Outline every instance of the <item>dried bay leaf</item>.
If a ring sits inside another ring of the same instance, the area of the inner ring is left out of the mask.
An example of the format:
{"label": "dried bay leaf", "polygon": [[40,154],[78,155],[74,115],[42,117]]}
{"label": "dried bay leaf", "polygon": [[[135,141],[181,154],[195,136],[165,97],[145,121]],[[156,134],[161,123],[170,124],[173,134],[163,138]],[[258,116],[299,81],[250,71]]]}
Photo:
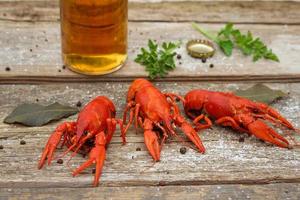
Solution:
{"label": "dried bay leaf", "polygon": [[286,96],[287,96],[287,94],[280,90],[274,90],[270,88],[263,84],[257,84],[252,87],[245,90],[238,90],[234,92],[237,96],[239,96],[247,98],[254,101],[261,102],[268,104],[270,104],[277,100],[278,100]]}
{"label": "dried bay leaf", "polygon": [[28,126],[41,126],[46,124],[50,122],[51,121],[58,120],[75,114],[79,111],[77,110],[79,109],[67,106],[64,106],[58,103],[54,103],[52,104],[47,106],[43,106],[38,104],[23,104],[14,109],[12,113],[4,119],[4,123],[13,124],[13,123],[17,123],[22,124]]}

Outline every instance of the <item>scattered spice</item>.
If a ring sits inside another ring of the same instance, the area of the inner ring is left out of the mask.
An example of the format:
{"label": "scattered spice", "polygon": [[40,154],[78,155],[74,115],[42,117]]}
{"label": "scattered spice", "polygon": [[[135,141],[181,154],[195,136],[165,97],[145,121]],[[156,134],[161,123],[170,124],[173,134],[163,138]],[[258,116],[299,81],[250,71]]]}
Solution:
{"label": "scattered spice", "polygon": [[58,72],[61,72],[61,69],[59,69]]}
{"label": "scattered spice", "polygon": [[239,140],[240,144],[241,143],[245,141],[245,138],[244,137],[240,137]]}
{"label": "scattered spice", "polygon": [[66,66],[64,65],[63,64],[62,69],[66,69]]}
{"label": "scattered spice", "polygon": [[25,145],[26,143],[26,141],[25,140],[21,140],[20,143],[20,145]]}
{"label": "scattered spice", "polygon": [[77,107],[81,107],[82,105],[81,101],[78,101],[76,104]]}
{"label": "scattered spice", "polygon": [[210,68],[214,68],[214,64],[210,64],[209,66]]}
{"label": "scattered spice", "polygon": [[48,39],[46,37],[45,42],[48,42]]}
{"label": "scattered spice", "polygon": [[33,52],[33,49],[30,49],[30,52]]}
{"label": "scattered spice", "polygon": [[39,99],[37,97],[36,102],[39,102]]}
{"label": "scattered spice", "polygon": [[142,148],[138,147],[137,146],[136,151],[141,151],[141,149]]}
{"label": "scattered spice", "polygon": [[57,162],[59,164],[63,164],[63,160],[62,159],[58,159]]}
{"label": "scattered spice", "polygon": [[6,67],[5,70],[6,71],[10,71],[11,70],[10,67]]}
{"label": "scattered spice", "polygon": [[4,149],[4,146],[2,145],[0,145],[0,149]]}
{"label": "scattered spice", "polygon": [[182,147],[181,146],[180,151],[181,154],[185,154],[187,150],[186,147]]}
{"label": "scattered spice", "polygon": [[182,63],[183,62],[179,62],[180,66]]}
{"label": "scattered spice", "polygon": [[205,58],[200,59],[202,60],[202,63],[206,63],[207,59]]}
{"label": "scattered spice", "polygon": [[177,58],[179,61],[182,57],[181,54],[177,54]]}

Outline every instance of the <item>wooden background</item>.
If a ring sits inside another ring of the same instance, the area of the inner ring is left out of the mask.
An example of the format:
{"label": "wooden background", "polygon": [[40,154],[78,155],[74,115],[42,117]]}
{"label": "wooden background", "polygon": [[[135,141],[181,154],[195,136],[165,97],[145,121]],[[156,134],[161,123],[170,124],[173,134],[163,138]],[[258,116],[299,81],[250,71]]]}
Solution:
{"label": "wooden background", "polygon": [[[207,153],[203,155],[189,149],[185,155],[180,154],[179,149],[184,145],[173,139],[163,148],[161,162],[154,164],[144,145],[142,133],[136,135],[132,130],[128,135],[128,144],[123,147],[117,131],[108,151],[100,187],[90,188],[93,177],[90,169],[80,176],[73,179],[67,166],[56,163],[42,170],[37,170],[37,161],[50,133],[56,128],[57,122],[38,128],[28,128],[17,125],[7,125],[2,122],[15,106],[25,102],[37,102],[47,104],[57,101],[67,105],[75,105],[78,100],[85,104],[96,95],[106,95],[114,100],[120,116],[125,104],[124,97],[131,81],[137,77],[146,77],[145,69],[132,61],[140,47],[144,46],[149,38],[163,41],[186,40],[203,37],[191,28],[191,22],[195,21],[207,29],[217,30],[228,21],[234,22],[242,30],[250,30],[265,41],[279,56],[282,62],[261,61],[254,63],[236,51],[229,59],[219,52],[206,63],[191,58],[186,54],[184,46],[177,51],[182,55],[181,65],[167,77],[156,82],[156,86],[165,91],[177,92],[182,95],[194,88],[229,91],[251,87],[255,82],[267,82],[269,87],[289,92],[289,96],[273,105],[277,109],[298,127],[300,115],[300,55],[300,2],[272,0],[257,1],[247,0],[232,1],[228,0],[219,1],[199,0],[132,0],[129,4],[129,59],[125,67],[115,73],[106,76],[90,77],[76,74],[67,70],[63,70],[60,55],[59,16],[58,1],[50,0],[0,0],[0,144],[5,148],[0,151],[0,199],[65,199],[67,194],[70,199],[92,198],[121,199],[287,199],[300,199],[300,149],[285,150],[265,144],[252,137],[246,137],[244,142],[239,142],[240,138],[246,136],[227,129],[214,126],[212,130],[202,131],[201,137],[207,149]],[[72,169],[84,162],[84,158],[78,156],[71,163]],[[27,145],[20,145],[20,140],[25,140]],[[216,67],[208,68],[211,63]],[[8,66],[12,71],[5,71]],[[142,151],[135,151],[139,147]]]}

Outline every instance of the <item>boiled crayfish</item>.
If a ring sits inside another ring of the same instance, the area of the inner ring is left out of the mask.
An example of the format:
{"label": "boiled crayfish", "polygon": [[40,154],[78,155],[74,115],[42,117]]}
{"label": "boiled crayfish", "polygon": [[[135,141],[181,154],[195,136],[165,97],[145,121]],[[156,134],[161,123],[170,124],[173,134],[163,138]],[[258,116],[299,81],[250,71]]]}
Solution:
{"label": "boiled crayfish", "polygon": [[95,163],[96,165],[95,175],[93,185],[98,186],[100,177],[106,154],[107,145],[109,144],[116,129],[116,125],[119,124],[122,131],[123,130],[122,121],[118,119],[115,119],[116,112],[114,104],[107,97],[99,96],[86,105],[79,114],[76,122],[66,122],[59,125],[49,138],[41,157],[38,167],[40,170],[43,166],[48,158],[48,166],[51,162],[53,160],[54,152],[59,144],[65,145],[69,148],[63,155],[70,151],[74,152],[72,156],[74,156],[76,152],[81,151],[85,153],[89,153],[89,159],[73,172],[73,176],[77,175],[86,168]]}
{"label": "boiled crayfish", "polygon": [[[175,102],[176,95],[172,94],[164,94],[156,88],[148,81],[144,79],[137,79],[132,84],[129,89],[127,96],[127,105],[125,111],[124,110],[123,122],[126,123],[127,112],[130,111],[130,119],[123,133],[125,134],[135,118],[135,128],[137,129],[138,125],[144,129],[144,140],[150,154],[153,158],[155,162],[160,160],[160,153],[162,145],[168,136],[175,136],[180,138],[174,130],[173,126],[177,126],[181,128],[184,133],[194,144],[200,152],[204,153],[205,149],[197,133],[192,126],[182,116],[179,111],[179,109]],[[124,143],[125,141],[125,135],[123,135]]]}
{"label": "boiled crayfish", "polygon": [[289,148],[290,146],[288,141],[265,123],[263,120],[267,120],[277,125],[279,124],[284,126],[291,130],[295,130],[292,124],[275,110],[267,105],[262,103],[254,102],[248,99],[236,96],[232,93],[215,92],[204,90],[194,90],[187,93],[183,101],[186,114],[193,119],[197,127],[196,129],[199,130],[211,127],[212,123],[209,117],[214,118],[216,124],[223,126],[228,126],[233,128],[233,129],[253,135],[262,140],[273,144],[283,148]]}

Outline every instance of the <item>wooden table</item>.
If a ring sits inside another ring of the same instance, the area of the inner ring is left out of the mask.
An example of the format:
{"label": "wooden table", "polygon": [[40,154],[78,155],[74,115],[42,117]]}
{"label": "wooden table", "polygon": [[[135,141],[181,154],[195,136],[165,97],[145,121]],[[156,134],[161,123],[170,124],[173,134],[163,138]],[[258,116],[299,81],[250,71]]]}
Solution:
{"label": "wooden table", "polygon": [[[176,70],[164,79],[160,79],[154,84],[164,91],[176,92],[182,94],[193,88],[201,88],[214,90],[229,91],[241,88],[245,89],[257,82],[265,82],[270,88],[280,89],[290,93],[288,97],[273,105],[277,109],[298,127],[300,127],[300,55],[300,2],[296,0],[281,1],[273,0],[256,1],[248,0],[231,1],[183,0],[130,0],[129,25],[129,60],[123,69],[108,76],[90,77],[76,74],[62,68],[60,55],[59,16],[58,1],[48,0],[0,0],[0,144],[5,148],[0,151],[0,199],[75,199],[89,198],[126,199],[178,199],[300,199],[300,149],[285,150],[265,144],[252,137],[246,137],[244,142],[238,139],[242,136],[228,129],[215,126],[211,130],[203,131],[201,137],[207,149],[207,153],[202,155],[189,148],[184,156],[178,150],[184,145],[174,140],[167,143],[162,151],[161,162],[154,164],[145,147],[142,134],[136,134],[132,129],[128,135],[128,144],[123,147],[117,131],[108,150],[100,187],[91,189],[93,174],[89,168],[80,177],[72,178],[69,167],[55,163],[42,170],[37,170],[37,163],[46,140],[59,122],[36,128],[29,128],[17,125],[9,125],[2,123],[3,119],[15,106],[25,102],[38,102],[42,104],[49,104],[56,101],[68,105],[75,105],[77,101],[87,102],[96,95],[106,95],[114,100],[120,116],[125,104],[124,97],[131,80],[137,77],[146,77],[145,69],[132,61],[140,48],[144,46],[149,38],[164,41],[182,40],[184,43],[191,38],[204,38],[191,28],[191,22],[195,21],[207,28],[217,30],[228,21],[236,23],[238,28],[251,31],[261,38],[279,55],[281,62],[277,63],[263,60],[255,63],[237,52],[229,59],[219,52],[205,64],[188,56],[183,46],[178,51],[183,57]],[[73,169],[85,160],[78,155],[70,164]],[[20,140],[25,140],[27,145],[20,145]],[[214,64],[215,68],[209,68],[210,63]],[[11,70],[5,71],[8,66]],[[68,120],[77,118],[73,116]],[[142,151],[137,151],[138,146]]]}

